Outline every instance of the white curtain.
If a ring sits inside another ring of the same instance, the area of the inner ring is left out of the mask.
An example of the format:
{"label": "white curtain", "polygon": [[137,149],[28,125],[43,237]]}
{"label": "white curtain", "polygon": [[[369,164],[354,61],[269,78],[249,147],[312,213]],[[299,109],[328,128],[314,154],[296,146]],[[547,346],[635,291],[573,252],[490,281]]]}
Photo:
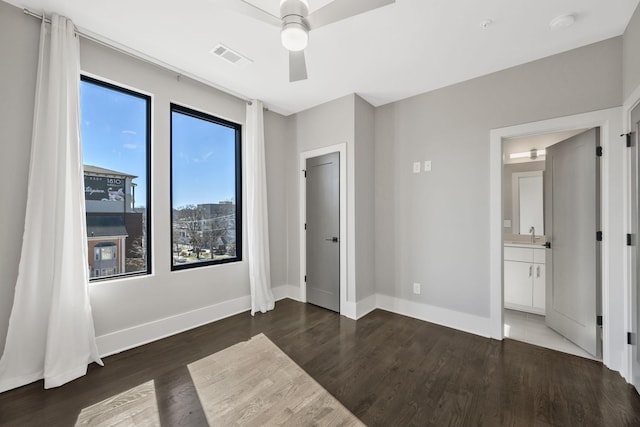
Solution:
{"label": "white curtain", "polygon": [[263,105],[261,101],[253,100],[247,107],[246,133],[247,143],[246,165],[247,187],[247,217],[248,239],[248,256],[251,296],[251,314],[254,315],[258,311],[263,313],[273,309],[275,305],[273,294],[271,290],[268,223],[266,177],[264,137]]}
{"label": "white curtain", "polygon": [[25,224],[20,264],[4,353],[0,361],[0,392],[44,378],[45,388],[56,387],[84,375],[88,364],[94,361],[102,364],[97,351],[93,321],[88,294],[86,224],[85,219],[82,160],[79,133],[79,44],[71,20],[54,15],[49,26],[42,22]]}

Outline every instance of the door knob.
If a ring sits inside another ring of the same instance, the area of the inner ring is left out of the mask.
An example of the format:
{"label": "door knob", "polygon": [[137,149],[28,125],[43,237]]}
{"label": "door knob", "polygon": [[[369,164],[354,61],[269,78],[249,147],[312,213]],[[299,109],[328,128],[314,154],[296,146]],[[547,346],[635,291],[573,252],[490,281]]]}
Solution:
{"label": "door knob", "polygon": [[326,241],[335,242],[339,242],[339,238],[337,237],[333,237],[331,238],[325,239]]}

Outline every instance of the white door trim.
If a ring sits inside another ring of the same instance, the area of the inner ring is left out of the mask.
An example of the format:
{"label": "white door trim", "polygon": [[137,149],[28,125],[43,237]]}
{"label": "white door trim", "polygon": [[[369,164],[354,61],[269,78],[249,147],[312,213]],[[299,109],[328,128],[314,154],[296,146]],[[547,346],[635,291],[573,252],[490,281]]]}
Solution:
{"label": "white door trim", "polygon": [[305,277],[306,273],[306,233],[304,228],[306,219],[306,187],[304,171],[306,167],[306,159],[331,153],[338,152],[340,159],[339,171],[340,205],[339,221],[340,225],[340,280],[340,314],[349,317],[355,318],[355,313],[351,313],[350,306],[347,302],[347,248],[348,246],[347,235],[347,143],[341,143],[330,146],[303,152],[300,153],[299,167],[300,165],[299,206],[300,230],[300,298],[302,302],[307,302]]}
{"label": "white door trim", "polygon": [[[601,130],[601,145],[604,151],[601,173],[601,222],[605,238],[602,244],[602,308],[605,321],[603,331],[603,364],[621,372],[624,368],[619,357],[612,359],[612,341],[615,334],[620,334],[620,330],[612,330],[622,319],[616,309],[621,310],[619,298],[610,299],[611,292],[610,269],[612,241],[616,242],[623,239],[622,234],[617,237],[613,231],[620,227],[617,211],[610,213],[615,182],[611,179],[614,174],[620,174],[621,165],[616,163],[622,156],[619,138],[621,127],[621,107],[610,109],[490,130],[490,222],[489,226],[490,266],[490,318],[491,336],[496,339],[503,340],[503,199],[502,195],[503,139],[538,134],[589,128],[599,126]],[[626,352],[615,342],[615,354]],[[615,191],[621,191],[618,187]]]}
{"label": "white door trim", "polygon": [[[632,312],[632,285],[632,273],[631,269],[633,265],[630,248],[626,247],[624,261],[624,297],[625,301],[624,310],[626,331],[634,331]],[[631,189],[629,184],[631,179],[629,165],[630,159],[629,154],[629,150],[624,150],[623,174],[624,178],[623,184],[624,192],[624,214],[625,233],[631,229]],[[640,104],[640,86],[638,86],[624,103],[622,108],[623,112],[622,117],[623,122],[622,129],[627,133],[632,131],[631,112],[635,108]],[[626,368],[626,376],[623,371],[623,376],[629,383],[633,383],[633,372],[632,368],[633,360],[633,350],[632,346],[626,346],[627,350],[624,356],[624,365]]]}

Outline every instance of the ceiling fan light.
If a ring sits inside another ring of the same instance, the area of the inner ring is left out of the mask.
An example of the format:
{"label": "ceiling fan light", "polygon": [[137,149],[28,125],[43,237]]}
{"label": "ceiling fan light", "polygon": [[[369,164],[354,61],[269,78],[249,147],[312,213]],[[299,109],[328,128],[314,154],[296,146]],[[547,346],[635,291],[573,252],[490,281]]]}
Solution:
{"label": "ceiling fan light", "polygon": [[511,153],[509,156],[510,159],[515,159],[528,158],[532,160],[534,160],[538,158],[538,157],[545,156],[547,150],[543,149],[531,149],[530,151],[514,153]]}
{"label": "ceiling fan light", "polygon": [[[296,0],[299,1],[307,6],[307,8],[309,7],[308,0]],[[280,6],[282,6],[286,1],[290,1],[288,0],[280,0]]]}
{"label": "ceiling fan light", "polygon": [[549,25],[552,30],[556,30],[570,27],[575,23],[576,19],[574,15],[562,15],[554,18],[549,24]]}
{"label": "ceiling fan light", "polygon": [[292,22],[284,25],[281,32],[281,40],[284,47],[290,51],[300,51],[305,49],[308,43],[308,31],[304,25],[296,22]]}

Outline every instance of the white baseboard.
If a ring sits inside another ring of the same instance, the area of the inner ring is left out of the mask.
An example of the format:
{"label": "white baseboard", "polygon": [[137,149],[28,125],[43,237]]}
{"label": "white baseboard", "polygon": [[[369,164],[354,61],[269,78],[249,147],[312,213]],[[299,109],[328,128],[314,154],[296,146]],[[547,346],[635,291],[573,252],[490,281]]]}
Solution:
{"label": "white baseboard", "polygon": [[299,302],[303,302],[300,296],[300,290],[299,286],[289,285],[281,285],[271,289],[273,293],[276,301],[278,301],[287,298],[292,299]]}
{"label": "white baseboard", "polygon": [[340,314],[354,320],[357,320],[357,307],[356,303],[351,302],[347,301],[347,302],[342,303],[340,307]]}
{"label": "white baseboard", "polygon": [[381,294],[377,294],[377,308],[406,316],[471,333],[480,336],[487,337],[491,337],[490,318],[482,317],[425,304],[406,300]]}
{"label": "white baseboard", "polygon": [[[168,317],[104,335],[96,337],[97,344],[100,357],[105,357],[170,336],[250,310],[251,306],[250,295],[238,298]],[[296,286],[282,285],[271,289],[276,301],[286,298],[295,299]]]}
{"label": "white baseboard", "polygon": [[357,302],[356,309],[356,319],[360,319],[374,310],[378,307],[377,298],[377,294],[374,294],[361,300]]}
{"label": "white baseboard", "polygon": [[[130,349],[250,310],[250,296],[244,296],[238,298],[143,324],[97,337],[96,340],[100,356],[104,357]],[[341,314],[352,319],[359,319],[377,308],[482,336],[490,337],[490,319],[433,306],[379,294],[374,294],[355,303],[348,302],[342,309]],[[300,301],[300,288],[292,285],[281,285],[272,289],[276,301],[288,298]]]}
{"label": "white baseboard", "polygon": [[[342,305],[340,314],[354,320],[359,319],[378,308],[398,314],[410,317],[485,337],[491,337],[490,319],[426,304],[411,301],[380,294],[374,294],[355,303],[349,302]],[[277,300],[288,298],[301,301],[299,297],[300,291],[298,286],[284,285],[273,289]]]}
{"label": "white baseboard", "polygon": [[223,302],[191,311],[135,326],[130,328],[103,335],[96,338],[99,354],[103,357],[114,354],[158,340],[215,321],[249,310],[251,306],[249,295]]}

